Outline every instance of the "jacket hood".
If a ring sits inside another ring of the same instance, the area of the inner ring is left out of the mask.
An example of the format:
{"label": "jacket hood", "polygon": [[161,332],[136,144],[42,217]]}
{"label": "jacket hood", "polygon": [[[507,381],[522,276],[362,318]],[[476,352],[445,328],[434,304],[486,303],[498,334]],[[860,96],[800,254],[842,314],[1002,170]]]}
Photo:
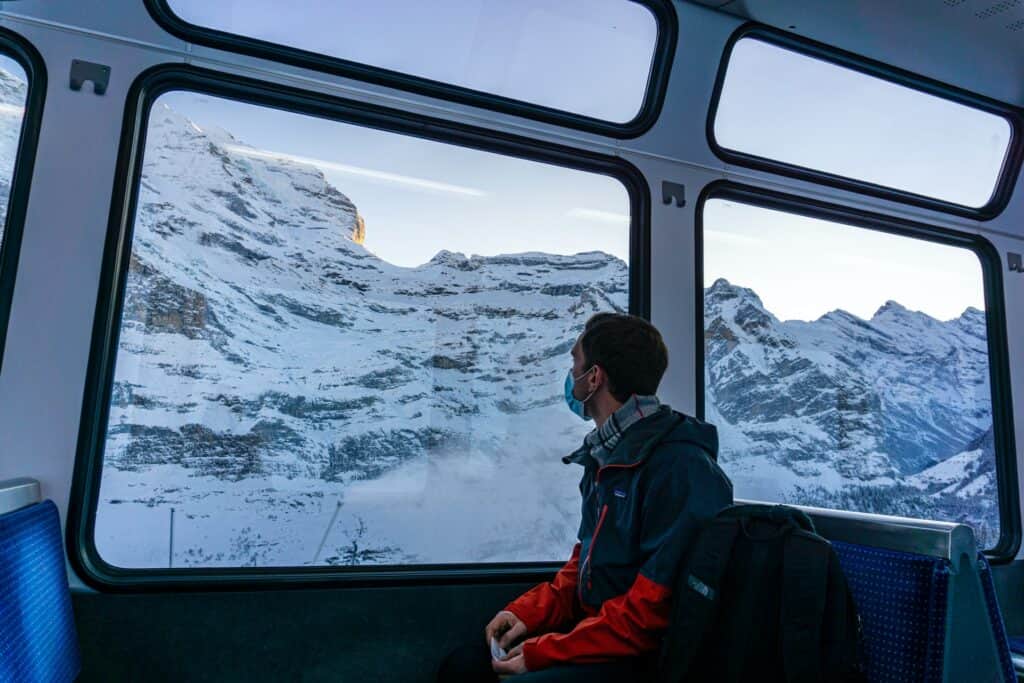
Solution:
{"label": "jacket hood", "polygon": [[717,428],[712,424],[691,416],[673,411],[674,415],[678,416],[681,420],[662,442],[682,442],[694,444],[703,449],[712,460],[717,462],[719,443]]}

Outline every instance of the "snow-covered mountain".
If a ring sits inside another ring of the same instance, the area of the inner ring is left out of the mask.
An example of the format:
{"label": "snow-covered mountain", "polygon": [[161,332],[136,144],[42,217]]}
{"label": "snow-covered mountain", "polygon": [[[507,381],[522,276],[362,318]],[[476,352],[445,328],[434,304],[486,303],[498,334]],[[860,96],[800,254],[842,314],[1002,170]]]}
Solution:
{"label": "snow-covered mountain", "polygon": [[980,530],[995,526],[996,499],[991,436],[992,422],[984,312],[969,307],[958,319],[943,322],[889,301],[867,321],[843,311],[833,311],[814,321],[778,321],[753,291],[718,279],[705,293],[707,415],[722,434],[722,462],[735,481],[739,496],[877,511],[971,522]]}
{"label": "snow-covered mountain", "polygon": [[19,142],[27,92],[27,85],[24,78],[14,74],[4,68],[0,68],[0,244],[2,244],[4,226],[15,162]]}
{"label": "snow-covered mountain", "polygon": [[[477,560],[488,534],[509,524],[506,510],[529,499],[536,508],[522,513],[527,523],[504,548],[483,555],[500,559],[546,559],[551,536],[571,547],[577,524],[577,472],[561,464],[559,457],[577,445],[586,427],[559,403],[572,342],[590,314],[626,306],[628,270],[625,262],[600,252],[565,256],[533,253],[478,258],[442,251],[421,267],[403,268],[384,262],[357,242],[364,225],[355,206],[312,166],[253,153],[223,130],[204,130],[167,106],[156,106],[151,114],[110,418],[103,485],[104,508],[97,528],[115,538],[122,523],[105,524],[120,503],[194,510],[200,482],[227,491],[225,480],[280,478],[306,480],[321,498],[326,490],[342,502],[354,528],[389,539],[376,504],[407,505],[411,528],[386,543],[408,549],[422,498],[453,487],[443,473],[415,474],[416,469],[456,457],[459,467],[507,468],[512,474],[472,474],[480,487],[520,486],[452,511],[463,518],[491,508],[493,516],[470,549],[416,549],[414,554],[429,561]],[[419,477],[418,492],[399,500],[378,495],[357,514],[358,482],[379,482],[388,475]],[[126,488],[129,473],[146,471],[151,488],[142,498]],[[101,550],[137,564],[136,550],[113,542]],[[269,515],[296,503],[268,496]],[[230,537],[197,539],[196,546],[228,544]],[[311,557],[316,543],[304,538],[301,557]],[[271,561],[294,563],[298,559],[281,550]],[[521,488],[558,490],[530,497]],[[314,536],[326,526],[326,519],[309,524]]]}
{"label": "snow-covered mountain", "polygon": [[[560,404],[570,345],[590,314],[626,307],[628,267],[605,253],[468,256],[442,251],[420,267],[404,268],[385,262],[360,244],[375,227],[362,221],[356,206],[314,167],[252,149],[223,130],[201,128],[171,108],[157,104],[151,113],[113,391],[96,531],[98,548],[107,561],[122,566],[364,564],[551,560],[571,550],[578,523],[578,468],[563,466],[559,457],[576,446],[588,427]],[[904,512],[919,504],[921,516],[986,521],[994,498],[986,360],[984,315],[975,309],[946,324],[889,302],[868,322],[837,310],[814,322],[780,322],[766,310],[754,292],[719,281],[706,291],[708,418],[721,426],[724,464],[741,496]]]}

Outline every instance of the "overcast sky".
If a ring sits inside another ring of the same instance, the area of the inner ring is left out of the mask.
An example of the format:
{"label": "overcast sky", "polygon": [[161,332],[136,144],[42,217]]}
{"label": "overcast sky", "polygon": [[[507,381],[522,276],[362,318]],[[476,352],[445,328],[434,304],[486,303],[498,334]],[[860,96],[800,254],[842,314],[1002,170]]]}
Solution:
{"label": "overcast sky", "polygon": [[813,320],[838,307],[869,320],[877,309],[891,299],[910,309],[922,311],[944,321],[958,316],[969,306],[985,310],[980,259],[970,250],[780,212],[731,201],[711,199],[704,209],[704,282],[708,286],[720,277],[757,291],[767,309],[781,319]]}
{"label": "overcast sky", "polygon": [[[319,166],[331,182],[354,201],[366,221],[366,246],[386,260],[405,266],[419,265],[442,249],[487,255],[528,251],[564,253],[598,250],[628,258],[628,197],[621,183],[611,178],[188,93],[172,93],[161,99],[202,125],[220,126],[263,154],[292,158]],[[417,5],[395,0],[372,3],[295,1],[284,16],[277,0],[208,2],[172,0],[172,7],[185,18],[289,43],[301,28],[302,46],[504,93],[617,120],[632,118],[643,96],[635,85],[646,76],[654,35],[650,13],[622,0],[523,0],[515,5],[499,0],[452,0]],[[978,206],[988,199],[1006,147],[1008,127],[1002,119],[913,93],[838,67],[809,62],[753,41],[740,41],[724,91],[715,133],[725,145]],[[868,319],[888,299],[945,320],[959,315],[968,306],[984,308],[979,261],[970,251],[717,201],[705,213],[705,270],[708,284],[719,276],[756,290],[770,310],[783,319],[813,319],[838,307]],[[601,66],[596,83],[579,59]],[[581,15],[571,10],[578,5],[603,11]],[[537,25],[558,26],[558,31],[537,33]],[[514,21],[512,6],[529,17]],[[579,23],[586,16],[606,18]]]}

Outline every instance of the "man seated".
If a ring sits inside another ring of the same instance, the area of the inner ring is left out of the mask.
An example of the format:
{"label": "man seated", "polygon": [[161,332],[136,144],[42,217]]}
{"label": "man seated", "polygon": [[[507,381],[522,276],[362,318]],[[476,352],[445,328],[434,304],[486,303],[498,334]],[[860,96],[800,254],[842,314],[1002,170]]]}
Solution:
{"label": "man seated", "polygon": [[[655,394],[668,363],[667,350],[657,328],[637,316],[603,313],[591,317],[572,349],[572,367],[565,381],[565,401],[575,414],[596,424],[581,446],[562,461],[581,465],[582,523],[570,558],[551,582],[540,584],[507,605],[486,625],[483,642],[453,651],[441,665],[438,681],[497,681],[499,675],[513,675],[521,683],[548,681],[637,681],[650,671],[669,618],[672,586],[680,561],[702,524],[732,502],[732,484],[716,463],[718,435],[714,426],[661,405]],[[492,638],[504,653],[492,648]]]}

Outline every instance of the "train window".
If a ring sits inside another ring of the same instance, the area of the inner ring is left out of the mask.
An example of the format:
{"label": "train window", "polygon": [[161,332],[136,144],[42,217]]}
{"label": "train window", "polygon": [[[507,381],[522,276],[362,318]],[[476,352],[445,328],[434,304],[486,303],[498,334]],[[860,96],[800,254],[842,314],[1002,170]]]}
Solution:
{"label": "train window", "polygon": [[[4,340],[19,250],[22,216],[27,198],[28,171],[19,173],[20,179],[15,177],[16,163],[25,163],[27,157],[34,154],[36,121],[26,121],[30,83],[39,71],[33,64],[29,51],[19,43],[10,46],[25,56],[16,59],[0,52],[0,359],[3,355]],[[8,47],[7,33],[0,34],[0,51]],[[39,100],[40,86],[33,85],[34,99]],[[32,109],[39,110],[42,105],[40,100]],[[32,68],[33,78],[30,78],[27,68]]]}
{"label": "train window", "polygon": [[0,244],[2,244],[7,211],[16,158],[22,130],[28,86],[28,78],[24,69],[17,61],[0,54]]}
{"label": "train window", "polygon": [[150,107],[123,296],[94,531],[96,549],[105,562],[120,568],[177,568],[458,564],[557,560],[572,543],[578,526],[578,474],[559,459],[588,428],[560,404],[571,344],[592,312],[629,309],[632,195],[618,177],[295,112],[185,89],[160,94]]}
{"label": "train window", "polygon": [[883,188],[978,211],[992,202],[1008,161],[1013,129],[1007,117],[932,94],[764,40],[749,36],[740,38],[732,48],[712,116],[712,140],[726,159],[757,166],[766,161],[772,171],[803,169],[856,183],[859,189]]}
{"label": "train window", "polygon": [[660,2],[643,3],[627,0],[523,0],[513,3],[493,0],[446,0],[442,2],[411,2],[407,0],[381,0],[372,3],[348,1],[300,0],[285,5],[275,0],[232,0],[214,3],[203,0],[150,0],[156,16],[178,34],[217,46],[233,48],[264,56],[450,97],[488,106],[488,96],[623,126],[635,121],[650,104],[649,83],[662,80],[672,28],[666,25],[672,9]]}
{"label": "train window", "polygon": [[702,207],[704,363],[704,408],[707,419],[718,425],[722,447],[721,462],[735,483],[737,497],[970,524],[981,546],[990,549],[1001,537],[993,405],[984,273],[979,255],[971,248],[895,234],[713,195]]}

